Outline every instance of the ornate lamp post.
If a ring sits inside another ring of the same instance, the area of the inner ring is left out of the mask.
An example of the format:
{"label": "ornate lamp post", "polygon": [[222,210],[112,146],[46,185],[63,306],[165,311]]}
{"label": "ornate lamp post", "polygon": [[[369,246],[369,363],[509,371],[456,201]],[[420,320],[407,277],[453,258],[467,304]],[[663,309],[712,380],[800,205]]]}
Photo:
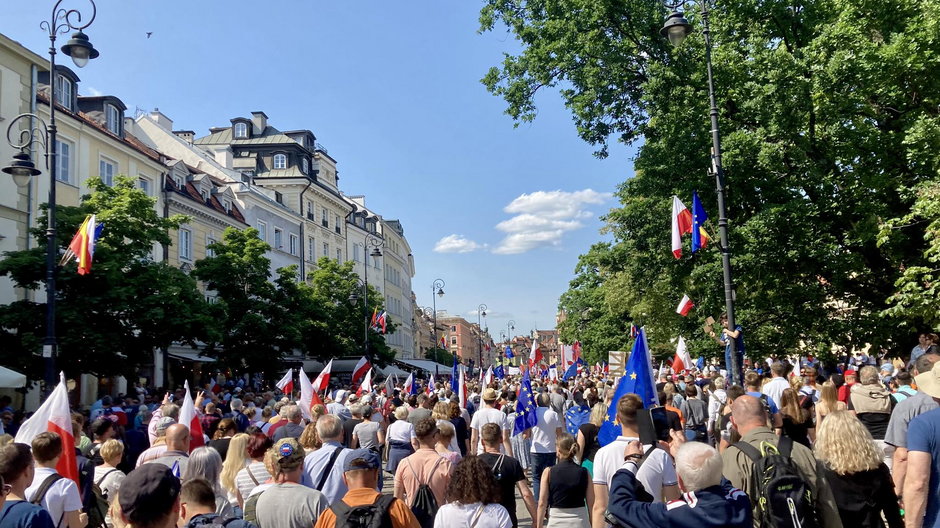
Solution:
{"label": "ornate lamp post", "polygon": [[[364,354],[371,363],[372,359],[368,344],[368,329],[369,325],[368,306],[368,261],[364,262],[364,280],[360,282],[357,278],[357,283],[362,286],[364,329]],[[365,248],[372,247],[372,251],[368,255],[374,259],[383,256],[379,248],[384,247],[384,240],[374,235],[368,234],[365,240]],[[349,301],[354,304],[358,302],[358,294],[354,292],[349,295]]]}
{"label": "ornate lamp post", "polygon": [[436,297],[443,297],[444,293],[443,286],[444,288],[445,282],[441,279],[435,279],[432,284],[432,300],[433,322],[434,348],[437,348],[439,344],[437,331],[438,331],[437,320],[436,313],[437,315],[436,304]]}
{"label": "ornate lamp post", "polygon": [[483,347],[482,336],[483,335],[482,318],[485,318],[486,314],[487,306],[484,304],[480,304],[478,308],[478,365],[481,370],[483,365],[482,354]]}
{"label": "ornate lamp post", "polygon": [[[50,65],[49,88],[49,121],[48,125],[36,114],[26,113],[16,116],[7,128],[8,144],[21,151],[13,157],[11,164],[0,170],[11,175],[18,186],[26,186],[32,176],[37,176],[41,173],[32,162],[30,154],[33,145],[37,144],[45,150],[45,166],[49,173],[49,184],[46,239],[46,335],[43,342],[42,354],[44,366],[44,379],[48,391],[56,383],[55,364],[57,349],[55,318],[56,286],[55,282],[56,260],[58,253],[56,241],[56,178],[58,154],[57,149],[56,106],[56,42],[58,35],[74,30],[71,38],[61,49],[62,53],[71,57],[76,67],[82,68],[92,59],[97,58],[99,54],[82,30],[90,26],[96,16],[96,6],[93,0],[88,0],[92,6],[91,15],[86,23],[82,23],[82,15],[78,10],[59,8],[64,0],[60,0],[54,5],[50,20],[40,22],[40,28],[48,32],[50,41],[49,56]],[[11,134],[17,122],[29,118],[29,127],[18,132],[18,139],[12,139]]]}
{"label": "ornate lamp post", "polygon": [[[726,186],[721,157],[721,146],[711,53],[712,49],[709,21],[709,0],[699,0],[702,17],[710,108],[710,115],[712,139],[712,169],[716,182],[719,233],[720,237],[725,298],[728,327],[732,332],[735,328],[734,293],[731,265],[731,252],[728,238],[728,222],[726,208]],[[676,10],[679,4],[669,5],[674,11],[667,17],[660,34],[665,37],[675,46],[679,46],[693,30],[692,26],[681,11]],[[732,383],[741,383],[741,367],[736,349],[736,340],[729,337]]]}

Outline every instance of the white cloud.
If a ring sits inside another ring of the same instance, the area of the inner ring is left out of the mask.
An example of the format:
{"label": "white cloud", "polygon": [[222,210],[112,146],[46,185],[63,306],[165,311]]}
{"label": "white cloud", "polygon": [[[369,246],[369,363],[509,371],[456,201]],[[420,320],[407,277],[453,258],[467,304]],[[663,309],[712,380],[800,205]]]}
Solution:
{"label": "white cloud", "polygon": [[89,86],[86,87],[89,93],[89,96],[97,97],[103,95],[103,92],[93,87]]}
{"label": "white cloud", "polygon": [[439,253],[467,253],[486,248],[486,244],[480,244],[467,238],[462,235],[456,234],[451,234],[440,239],[436,244],[433,250]]}
{"label": "white cloud", "polygon": [[588,204],[596,205],[604,203],[612,197],[612,193],[603,193],[588,189],[573,192],[557,191],[537,191],[530,194],[522,194],[505,207],[503,211],[516,215],[496,225],[497,229],[508,234],[492,251],[498,254],[519,254],[541,247],[560,247],[563,236],[567,233],[584,227],[584,223],[579,220],[593,217],[594,213],[583,208]]}

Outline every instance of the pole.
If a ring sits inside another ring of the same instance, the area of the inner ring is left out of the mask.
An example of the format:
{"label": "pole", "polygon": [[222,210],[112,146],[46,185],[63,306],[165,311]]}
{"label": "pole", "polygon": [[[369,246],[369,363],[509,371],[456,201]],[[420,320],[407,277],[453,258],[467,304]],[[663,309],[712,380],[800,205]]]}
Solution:
{"label": "pole", "polygon": [[49,182],[46,236],[47,240],[46,255],[46,335],[43,342],[42,354],[44,366],[44,375],[47,392],[51,392],[57,381],[55,373],[56,367],[57,341],[56,334],[56,264],[55,259],[57,255],[56,234],[56,217],[57,131],[55,115],[55,95],[56,73],[55,62],[56,50],[55,46],[56,36],[54,30],[50,35],[50,46],[49,50],[50,62],[50,95],[49,99],[50,119],[47,131],[49,144],[46,149],[49,163]]}
{"label": "pole", "polygon": [[[734,306],[734,289],[732,280],[731,255],[728,233],[728,222],[726,204],[725,180],[721,160],[721,142],[712,66],[711,50],[712,50],[709,21],[708,0],[700,1],[703,24],[703,32],[706,50],[706,60],[709,96],[710,102],[710,115],[712,138],[712,157],[713,171],[716,181],[717,202],[719,218],[718,223],[720,236],[723,276],[726,310],[729,330],[733,332],[736,328]],[[731,378],[733,383],[742,384],[741,367],[738,360],[736,339],[729,338]]]}
{"label": "pole", "polygon": [[364,257],[364,272],[363,295],[364,328],[364,354],[371,363],[371,357],[369,356],[368,337],[369,318],[368,311],[368,252],[366,249]]}

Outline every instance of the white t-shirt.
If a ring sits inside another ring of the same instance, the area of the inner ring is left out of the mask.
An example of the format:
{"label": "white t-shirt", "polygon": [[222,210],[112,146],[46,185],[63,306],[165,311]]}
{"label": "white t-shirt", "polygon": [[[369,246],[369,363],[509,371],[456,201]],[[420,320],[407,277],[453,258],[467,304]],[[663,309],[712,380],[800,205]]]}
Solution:
{"label": "white t-shirt", "polygon": [[530,452],[534,453],[555,453],[556,433],[556,428],[560,427],[558,414],[550,407],[539,407],[536,409],[538,422],[536,427],[532,428],[532,440]]}
{"label": "white t-shirt", "polygon": [[388,426],[387,435],[387,442],[395,441],[407,443],[410,443],[412,439],[416,437],[414,427],[414,425],[406,420],[398,420]]}
{"label": "white t-shirt", "polygon": [[[473,519],[477,517],[474,528],[512,528],[512,522],[508,512],[502,505],[494,503],[483,506],[480,502],[466,505],[454,502],[440,506],[434,520],[434,528],[469,528]],[[479,517],[476,516],[479,509]]]}
{"label": "white t-shirt", "polygon": [[781,400],[783,391],[788,388],[790,388],[790,384],[785,378],[779,377],[775,377],[768,382],[762,389],[762,393],[771,398],[778,409],[782,408]]}
{"label": "white t-shirt", "polygon": [[[654,502],[662,502],[662,487],[677,485],[678,479],[670,455],[662,449],[655,449],[641,465],[636,477],[643,485],[646,491],[654,497]],[[628,443],[639,438],[619,436],[616,440],[598,450],[594,459],[593,484],[605,484],[609,490],[613,476],[624,464],[624,452]],[[651,445],[643,445],[644,454]]]}
{"label": "white t-shirt", "polygon": [[[77,485],[72,480],[63,477],[55,482],[48,490],[40,504],[50,515],[53,521],[57,526],[66,524],[64,517],[64,512],[81,510],[83,505]],[[31,485],[26,490],[26,499],[31,500],[45,479],[56,472],[54,468],[36,467],[34,478]]]}
{"label": "white t-shirt", "polygon": [[[473,415],[471,423],[471,429],[477,430],[479,438],[483,426],[489,423],[495,423],[500,427],[504,435],[510,426],[506,416],[502,411],[489,407],[483,407]],[[483,451],[482,440],[479,440],[476,453],[480,455]]]}

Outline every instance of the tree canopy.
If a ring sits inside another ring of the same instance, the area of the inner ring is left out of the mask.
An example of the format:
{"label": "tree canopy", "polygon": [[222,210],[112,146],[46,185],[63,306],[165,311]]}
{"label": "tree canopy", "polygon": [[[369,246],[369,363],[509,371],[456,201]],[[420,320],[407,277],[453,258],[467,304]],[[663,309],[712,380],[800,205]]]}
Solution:
{"label": "tree canopy", "polygon": [[[714,67],[727,189],[738,319],[745,328],[748,351],[761,355],[799,350],[822,354],[871,344],[878,350],[906,353],[916,331],[937,326],[935,285],[936,241],[925,231],[936,211],[938,170],[940,166],[940,38],[940,3],[936,0],[832,0],[774,1],[716,2],[710,14]],[[648,326],[651,346],[665,352],[674,336],[685,335],[693,354],[720,351],[701,331],[702,318],[724,311],[720,256],[714,244],[702,252],[675,260],[669,250],[670,197],[677,193],[687,204],[696,189],[712,219],[705,227],[717,239],[714,179],[709,175],[711,142],[701,14],[695,8],[685,14],[696,29],[682,45],[674,49],[658,33],[668,12],[661,2],[652,0],[488,0],[480,15],[481,32],[505,26],[523,48],[486,73],[482,83],[507,102],[507,113],[519,122],[536,117],[536,93],[544,87],[559,89],[581,137],[607,156],[610,139],[638,145],[633,175],[618,186],[619,204],[605,218],[614,260],[592,267],[579,262],[577,276],[561,302],[562,309],[574,302],[586,282],[601,280],[590,307],[612,316],[604,331],[614,336],[630,318]],[[684,293],[697,304],[687,319],[676,314],[674,308]],[[568,339],[589,335],[571,330]]]}

